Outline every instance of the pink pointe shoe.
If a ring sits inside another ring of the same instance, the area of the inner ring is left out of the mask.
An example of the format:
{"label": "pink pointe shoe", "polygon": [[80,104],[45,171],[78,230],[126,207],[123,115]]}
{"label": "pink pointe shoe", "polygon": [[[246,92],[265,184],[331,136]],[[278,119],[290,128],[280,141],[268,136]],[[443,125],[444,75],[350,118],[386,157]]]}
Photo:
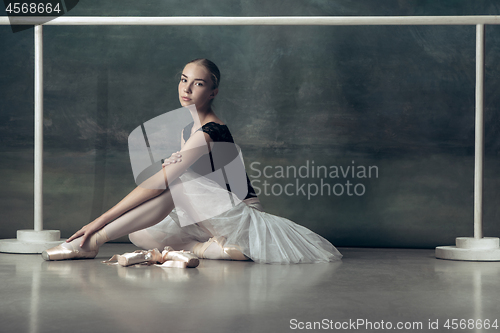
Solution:
{"label": "pink pointe shoe", "polygon": [[96,257],[99,251],[99,246],[103,244],[109,240],[105,231],[102,229],[92,235],[88,240],[88,245],[86,246],[89,250],[84,250],[81,248],[74,249],[71,243],[64,243],[50,249],[46,250],[42,252],[42,258],[47,261],[59,260],[78,259],[92,259]]}
{"label": "pink pointe shoe", "polygon": [[[210,238],[207,242],[201,243],[196,244],[193,248],[193,253],[200,258],[212,259],[235,260],[241,261],[250,260],[247,256],[245,256],[242,252],[237,246],[231,245],[226,245],[226,238],[221,236],[219,237],[214,237]],[[207,250],[214,242],[221,250],[217,253],[212,253],[212,251],[207,252]]]}
{"label": "pink pointe shoe", "polygon": [[134,252],[121,255],[114,255],[111,259],[102,262],[108,264],[118,264],[122,266],[128,266],[137,264],[152,265],[161,264],[162,267],[187,268],[196,268],[199,264],[199,258],[189,251],[180,250],[182,251],[175,251],[171,246],[166,246],[161,254],[157,248],[150,250],[138,250]]}
{"label": "pink pointe shoe", "polygon": [[199,264],[199,258],[193,253],[189,251],[183,251],[185,250],[178,251],[174,251],[172,247],[168,246],[166,246],[163,251],[162,254],[164,261],[169,261],[167,260],[184,262],[186,265],[186,267],[193,268],[198,266]]}

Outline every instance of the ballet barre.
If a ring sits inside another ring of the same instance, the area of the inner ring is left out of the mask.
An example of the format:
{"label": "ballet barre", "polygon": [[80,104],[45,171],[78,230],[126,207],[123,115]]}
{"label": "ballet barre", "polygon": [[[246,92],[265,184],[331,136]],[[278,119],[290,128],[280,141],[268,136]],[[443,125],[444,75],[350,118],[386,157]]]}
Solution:
{"label": "ballet barre", "polygon": [[0,252],[23,253],[38,253],[59,243],[60,232],[56,230],[43,230],[43,71],[43,25],[133,25],[200,26],[207,25],[230,26],[256,25],[285,26],[351,26],[374,25],[476,25],[476,75],[475,98],[475,154],[474,189],[474,237],[457,237],[455,246],[441,246],[436,248],[436,257],[443,259],[481,261],[500,261],[500,249],[499,238],[483,236],[482,196],[483,192],[484,126],[484,53],[485,25],[490,24],[495,25],[500,24],[500,16],[492,15],[478,15],[475,16],[316,16],[223,17],[211,16],[193,17],[92,17],[80,16],[40,17],[0,17],[0,25],[35,25],[35,31],[35,176],[34,187],[35,205],[34,230],[17,230],[17,240],[0,240]]}
{"label": "ballet barre", "polygon": [[500,24],[500,16],[492,15],[480,15],[476,16],[280,16],[258,17],[230,17],[208,16],[152,17],[129,17],[111,16],[105,17],[87,16],[33,17],[0,17],[0,25],[6,25],[10,24],[19,25],[132,25],[171,25],[184,26],[217,25],[225,26],[234,25],[240,26],[245,25],[315,25],[357,26],[364,25],[466,25],[489,24]]}

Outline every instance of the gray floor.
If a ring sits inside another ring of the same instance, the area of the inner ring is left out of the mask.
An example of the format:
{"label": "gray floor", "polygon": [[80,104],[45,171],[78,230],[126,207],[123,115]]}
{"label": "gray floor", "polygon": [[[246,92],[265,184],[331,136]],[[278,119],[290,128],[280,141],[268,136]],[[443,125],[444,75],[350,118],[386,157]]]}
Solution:
{"label": "gray floor", "polygon": [[[446,329],[444,325],[447,319],[500,319],[498,308],[500,263],[458,262],[435,259],[433,250],[339,248],[344,255],[342,262],[328,264],[278,265],[262,265],[249,262],[236,262],[203,260],[197,269],[164,269],[157,267],[132,267],[108,266],[97,260],[46,262],[38,255],[22,255],[0,254],[1,299],[0,304],[0,332],[275,332],[304,331],[316,322],[323,324],[322,330],[316,325],[317,331],[335,331],[335,325],[359,323],[357,327],[351,325],[349,331],[367,332],[372,331],[385,332],[390,322],[393,331],[410,332],[494,332],[500,329]],[[106,259],[115,253],[129,252],[136,248],[128,244],[105,244],[97,259]],[[429,330],[429,320],[439,325],[437,330]],[[398,322],[413,328],[395,329]]]}

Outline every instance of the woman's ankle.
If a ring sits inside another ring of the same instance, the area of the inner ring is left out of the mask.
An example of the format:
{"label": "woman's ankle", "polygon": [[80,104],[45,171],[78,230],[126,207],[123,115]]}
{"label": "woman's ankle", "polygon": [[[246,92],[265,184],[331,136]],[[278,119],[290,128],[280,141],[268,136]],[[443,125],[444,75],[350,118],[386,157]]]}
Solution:
{"label": "woman's ankle", "polygon": [[84,244],[80,247],[81,242],[81,238],[76,239],[71,242],[71,246],[75,249],[80,249],[83,251],[95,251],[99,249],[99,247],[105,243],[110,240],[104,228],[103,228],[94,233],[93,235],[88,238]]}

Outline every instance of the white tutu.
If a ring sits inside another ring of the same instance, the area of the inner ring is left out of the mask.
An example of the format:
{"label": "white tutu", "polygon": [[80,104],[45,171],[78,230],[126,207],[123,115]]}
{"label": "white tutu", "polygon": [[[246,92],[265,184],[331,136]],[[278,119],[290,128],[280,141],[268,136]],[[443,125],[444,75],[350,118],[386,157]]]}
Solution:
{"label": "white tutu", "polygon": [[182,183],[178,182],[170,187],[176,208],[166,218],[157,224],[146,229],[158,241],[168,246],[168,242],[185,243],[195,241],[204,242],[214,236],[222,236],[226,238],[226,244],[238,246],[246,256],[258,263],[283,264],[298,263],[322,263],[341,259],[342,255],[329,241],[308,229],[285,218],[273,215],[248,206],[245,202],[240,200],[232,193],[220,187],[218,183],[207,178],[203,177],[188,169],[179,179]]}

